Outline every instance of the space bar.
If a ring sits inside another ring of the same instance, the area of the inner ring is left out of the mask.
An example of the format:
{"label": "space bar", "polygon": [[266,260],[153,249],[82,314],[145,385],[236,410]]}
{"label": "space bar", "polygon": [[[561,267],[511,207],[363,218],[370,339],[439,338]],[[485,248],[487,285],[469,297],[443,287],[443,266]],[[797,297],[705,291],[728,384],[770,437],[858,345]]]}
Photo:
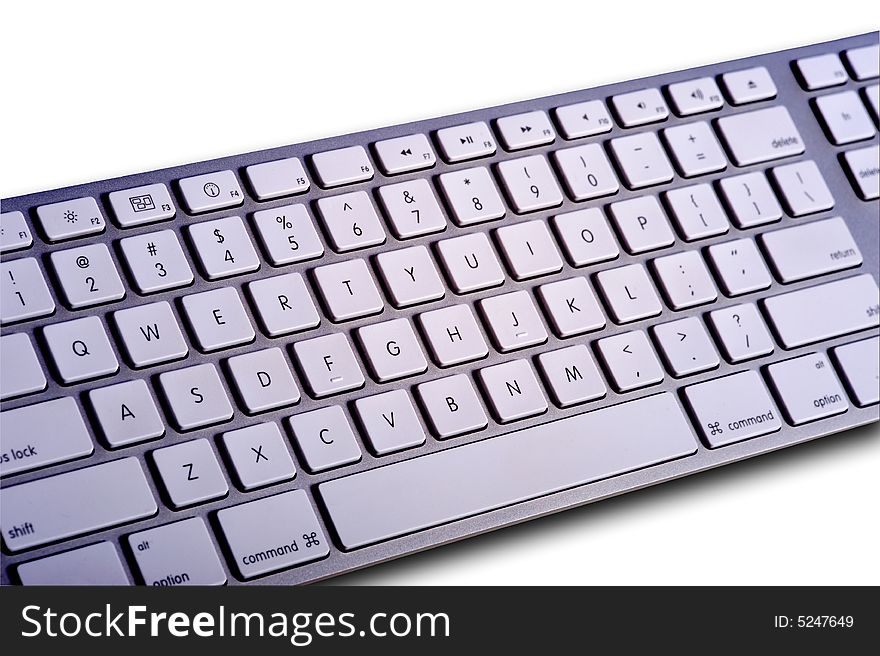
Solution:
{"label": "space bar", "polygon": [[698,443],[673,394],[663,393],[652,396],[385,466],[320,484],[317,489],[344,549],[353,549],[488,511],[695,453]]}

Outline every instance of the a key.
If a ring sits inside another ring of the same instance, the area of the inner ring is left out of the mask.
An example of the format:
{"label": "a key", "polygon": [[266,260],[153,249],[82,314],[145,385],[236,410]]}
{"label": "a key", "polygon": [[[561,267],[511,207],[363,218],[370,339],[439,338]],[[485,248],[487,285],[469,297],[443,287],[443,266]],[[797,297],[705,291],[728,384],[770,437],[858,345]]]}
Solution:
{"label": "a key", "polygon": [[544,343],[549,338],[529,293],[523,290],[505,294],[483,299],[479,303],[480,310],[497,349],[502,353]]}
{"label": "a key", "polygon": [[386,234],[370,198],[364,190],[337,196],[325,197],[318,200],[316,204],[319,214],[332,246],[338,252],[343,253],[384,243],[386,239]]}
{"label": "a key", "polygon": [[106,222],[101,211],[93,197],[83,197],[37,207],[36,212],[40,226],[48,241],[55,242],[101,233],[106,229]]}
{"label": "a key", "polygon": [[485,166],[445,173],[439,176],[438,181],[446,201],[452,212],[455,222],[460,226],[467,226],[486,221],[502,218],[505,214],[505,209],[497,188]]}
{"label": "a key", "polygon": [[363,349],[366,361],[374,378],[379,382],[386,382],[422,373],[427,369],[427,362],[409,320],[404,317],[392,320],[365,326],[356,331],[358,339]]}
{"label": "a key", "polygon": [[750,303],[716,310],[708,314],[708,319],[720,343],[726,357],[732,364],[768,355],[774,351],[773,341],[762,318],[754,304]]}
{"label": "a key", "polygon": [[524,280],[561,271],[563,262],[544,220],[534,220],[500,228],[494,231],[501,251],[514,280]]}
{"label": "a key", "polygon": [[875,45],[849,49],[845,51],[844,55],[855,80],[862,80],[880,76],[880,46]]}
{"label": "a key", "polygon": [[555,151],[552,156],[559,170],[569,196],[576,201],[580,201],[615,194],[619,189],[619,182],[601,145],[597,144],[587,144],[587,145]]}
{"label": "a key", "polygon": [[629,188],[638,189],[671,181],[673,177],[673,169],[654,132],[646,132],[610,140],[610,148]]}
{"label": "a key", "polygon": [[771,170],[771,174],[776,184],[782,193],[782,197],[790,214],[796,217],[831,209],[834,205],[834,200],[819,169],[811,159],[784,166],[776,167]]}
{"label": "a key", "polygon": [[245,173],[256,198],[260,201],[264,201],[291,195],[305,193],[310,186],[306,172],[299,158],[293,157],[251,165],[245,168]]}
{"label": "a key", "polygon": [[289,417],[287,421],[302,459],[309,472],[317,473],[359,461],[362,455],[348,420],[340,406],[331,406]]}
{"label": "a key", "polygon": [[772,281],[770,274],[755,244],[751,239],[744,238],[710,246],[707,250],[707,255],[721,287],[727,296],[736,296],[768,288]]}
{"label": "a key", "polygon": [[399,239],[406,239],[446,230],[447,222],[429,182],[425,179],[415,179],[410,181],[379,187],[378,196],[394,233]]}
{"label": "a key", "polygon": [[772,364],[767,367],[767,375],[780,403],[782,409],[790,423],[797,425],[824,418],[845,412],[848,408],[845,394],[827,358],[823,354],[812,353],[794,359]]}
{"label": "a key", "polygon": [[568,260],[573,266],[580,267],[617,258],[619,254],[619,249],[601,209],[594,207],[554,216],[552,221]]}
{"label": "a key", "polygon": [[654,259],[652,265],[659,279],[659,285],[668,303],[673,310],[680,310],[707,303],[714,302],[717,298],[717,291],[699,251],[685,251],[676,254]]}
{"label": "a key", "polygon": [[715,193],[709,184],[705,183],[676,189],[665,193],[664,197],[682,237],[687,241],[702,239],[726,233],[730,228],[728,219]]}
{"label": "a key", "polygon": [[244,194],[234,173],[230,169],[186,178],[177,181],[185,205],[189,214],[197,214],[240,205],[244,202]]}
{"label": "a key", "polygon": [[596,348],[615,388],[620,392],[630,391],[661,382],[664,377],[663,370],[644,331],[637,330],[601,339],[596,342]]}
{"label": "a key", "polygon": [[174,218],[176,211],[168,189],[164,183],[156,183],[133,188],[111,192],[108,196],[109,201],[118,225],[123,228],[129,228]]}
{"label": "a key", "polygon": [[355,259],[315,268],[312,272],[320,295],[328,314],[333,321],[339,322],[379,313],[383,310],[384,304],[367,266],[363,259]]}
{"label": "a key", "polygon": [[725,73],[721,77],[731,103],[735,105],[740,105],[774,98],[777,93],[776,87],[769,73],[765,67],[756,67],[748,69]]}
{"label": "a key", "polygon": [[258,270],[260,262],[249,236],[240,217],[233,216],[221,219],[196,223],[189,226],[189,233],[202,269],[207,280],[215,280]]}
{"label": "a key", "polygon": [[33,244],[33,235],[22,212],[18,211],[11,211],[0,214],[0,253],[5,253],[29,247]]}
{"label": "a key", "polygon": [[621,324],[631,322],[660,314],[662,306],[656,292],[649,279],[643,265],[639,264],[633,264],[599,272],[596,277],[598,288],[615,321]]}
{"label": "a key", "polygon": [[843,155],[843,160],[856,190],[862,200],[872,200],[880,197],[880,168],[876,165],[880,158],[880,146],[874,146],[846,151]]}
{"label": "a key", "polygon": [[731,211],[731,216],[737,227],[745,229],[781,220],[782,210],[765,176],[758,171],[741,175],[722,179],[718,183],[726,204]]}
{"label": "a key", "polygon": [[170,229],[157,232],[144,234],[120,240],[119,245],[125,263],[135,287],[140,294],[149,294],[191,284],[194,279],[189,263],[182,250],[176,233]]}
{"label": "a key", "polygon": [[438,257],[454,291],[459,294],[463,294],[501,285],[505,278],[504,273],[486,234],[481,232],[477,232],[439,241],[436,245]]}
{"label": "a key", "polygon": [[482,358],[488,354],[488,348],[469,305],[454,305],[418,315],[419,324],[437,364],[443,368]]}
{"label": "a key", "polygon": [[612,129],[612,120],[602,100],[593,100],[557,108],[554,111],[554,115],[564,137],[569,140],[591,136],[607,132]]}
{"label": "a key", "polygon": [[796,60],[797,71],[806,90],[816,90],[839,85],[845,83],[848,78],[847,74],[841,63],[837,53],[828,53],[820,55],[803,58]]}
{"label": "a key", "polygon": [[359,399],[353,403],[363,430],[363,434],[372,451],[377,455],[385,455],[424,444],[426,436],[409,396],[405,390],[398,389]]}
{"label": "a key", "polygon": [[247,491],[289,480],[295,477],[296,471],[294,463],[277,424],[273,422],[267,422],[223,433],[221,439],[224,448],[240,486]]}
{"label": "a key", "polygon": [[697,424],[710,448],[716,448],[778,431],[783,427],[778,412],[758,372],[752,370],[697,384],[684,388],[684,395],[696,419]]}
{"label": "a key", "polygon": [[563,197],[560,189],[545,157],[540,154],[522,158],[503,161],[496,166],[508,198],[515,212],[521,214],[557,206],[562,203]]}
{"label": "a key", "polygon": [[114,312],[112,316],[129,361],[135,369],[184,358],[188,353],[188,348],[171,307],[167,300],[155,303],[138,306]]}
{"label": "a key", "polygon": [[710,77],[705,77],[673,84],[666,87],[677,115],[685,116],[717,110],[723,106],[723,99],[720,91],[714,79]]}
{"label": "a key", "polygon": [[152,456],[164,487],[173,507],[178,509],[225,496],[228,492],[228,487],[213,450],[207,439],[201,438],[152,451]]}
{"label": "a key", "polygon": [[24,563],[17,567],[17,573],[23,585],[69,585],[73,586],[94,585],[130,585],[129,581],[116,548],[110,542],[101,542]]}
{"label": "a key", "polygon": [[488,419],[470,380],[465,374],[460,374],[444,378],[432,380],[416,386],[415,391],[436,436],[440,439],[455,437],[484,429],[488,424]]}
{"label": "a key", "polygon": [[836,271],[858,266],[862,263],[862,255],[845,222],[840,216],[832,218],[762,234],[761,241],[780,280],[787,283]]}
{"label": "a key", "polygon": [[436,157],[425,135],[421,134],[413,134],[376,142],[374,146],[379,162],[386,174],[393,175],[433,167],[436,162]]}
{"label": "a key", "polygon": [[583,343],[540,354],[537,358],[539,368],[554,401],[559,406],[563,408],[605,397],[607,389],[588,349]]}
{"label": "a key", "polygon": [[294,204],[253,213],[253,222],[264,250],[271,264],[277,266],[318,258],[324,254],[324,248],[304,204]]}
{"label": "a key", "polygon": [[496,126],[506,149],[510,151],[514,151],[552,143],[555,139],[555,132],[546,113],[541,111],[530,112],[501,118],[496,121]]}
{"label": "a key", "polygon": [[223,287],[182,297],[181,303],[192,333],[200,350],[206,353],[251,342],[255,339],[255,332],[240,298],[238,290],[233,287]]}
{"label": "a key", "polygon": [[311,156],[311,163],[317,176],[320,185],[325,188],[330,188],[369,180],[373,178],[374,172],[366,151],[363,146],[358,145],[315,154]]}
{"label": "a key", "polygon": [[46,388],[47,381],[30,337],[27,333],[17,333],[0,335],[0,360],[3,364],[0,370],[0,399],[5,400],[41,391]]}
{"label": "a key", "polygon": [[[93,444],[76,401],[71,396],[52,400],[0,412],[0,427],[4,439],[0,453],[0,475],[6,476],[90,455],[94,449]],[[4,514],[8,510],[4,504]],[[63,432],[63,440],[59,433]]]}
{"label": "a key", "polygon": [[651,330],[658,345],[660,352],[671,374],[677,378],[716,368],[720,365],[719,356],[702,323],[697,317],[687,317],[682,319],[658,325]]}
{"label": "a key", "polygon": [[59,323],[48,325],[43,328],[43,335],[56,370],[63,384],[71,384],[113,374],[119,370],[118,361],[106,333],[103,323],[98,316],[90,316]]}
{"label": "a key", "polygon": [[320,324],[320,317],[301,274],[297,273],[288,273],[282,275],[256,280],[246,286],[253,303],[257,317],[267,335],[275,337],[316,327]]}
{"label": "a key", "polygon": [[314,398],[320,398],[362,387],[365,380],[345,333],[332,333],[324,336],[298,342],[293,345],[293,351],[303,380]]}
{"label": "a key", "polygon": [[281,348],[274,347],[229,358],[226,363],[237,394],[246,412],[250,414],[255,414],[298,403],[300,399],[300,393]]}
{"label": "a key", "polygon": [[606,324],[605,318],[586,278],[581,275],[568,279],[542,285],[537,288],[536,292],[544,308],[553,329],[559,337],[568,337],[603,328]]}
{"label": "a key", "polygon": [[201,517],[195,517],[128,535],[127,540],[136,561],[143,582],[150,586],[206,585],[222,585],[226,583],[226,576],[204,521]]}
{"label": "a key", "polygon": [[880,402],[880,338],[875,337],[866,340],[850,343],[833,349],[832,353],[837,364],[839,372],[845,381],[854,402],[860,408]]}
{"label": "a key", "polygon": [[55,305],[40,267],[35,258],[23,258],[0,263],[0,307],[0,322],[4,325],[51,314],[55,311]]}
{"label": "a key", "polygon": [[444,158],[448,163],[455,163],[471,159],[492,155],[497,151],[493,136],[486,123],[481,121],[473,123],[437,130],[436,137]]}
{"label": "a key", "polygon": [[392,302],[398,309],[439,299],[445,297],[446,289],[426,247],[420,244],[414,247],[381,253],[376,256],[377,269]]}
{"label": "a key", "polygon": [[477,376],[499,423],[507,423],[542,414],[547,411],[548,405],[535,375],[528,361],[523,359],[519,359],[477,370]]}
{"label": "a key", "polygon": [[804,153],[803,141],[787,109],[782,105],[755,111],[731,115],[718,119],[717,126],[730,154],[737,166],[746,166]]}
{"label": "a key", "polygon": [[88,391],[88,398],[104,439],[111,448],[118,448],[161,437],[165,434],[165,427],[146,382],[142,379],[137,379]]}
{"label": "a key", "polygon": [[669,114],[667,106],[658,89],[650,88],[616,95],[611,98],[611,103],[619,121],[623,127],[634,127],[667,119]]}
{"label": "a key", "polygon": [[704,121],[700,121],[665,129],[662,132],[664,139],[673,156],[680,173],[685,177],[693,177],[723,170],[727,167],[727,161],[708,123]]}
{"label": "a key", "polygon": [[52,252],[50,258],[55,274],[67,304],[74,310],[119,300],[125,296],[125,291],[106,244],[92,244],[92,245]]}
{"label": "a key", "polygon": [[227,421],[233,417],[233,409],[214,364],[207,363],[173,371],[165,372],[158,376],[158,385],[166,401],[172,417],[179,430],[185,431]]}
{"label": "a key", "polygon": [[829,137],[834,144],[841,145],[872,138],[876,132],[874,125],[859,97],[855,91],[850,90],[834,94],[820,96],[814,100]]}
{"label": "a key", "polygon": [[6,550],[15,552],[155,515],[157,506],[139,460],[132,457],[108,462],[0,489],[0,503],[4,509],[0,521]]}
{"label": "a key", "polygon": [[610,204],[610,213],[625,246],[630,253],[635,254],[666,247],[674,243],[674,235],[664,212],[655,196],[651,195],[633,198]]}

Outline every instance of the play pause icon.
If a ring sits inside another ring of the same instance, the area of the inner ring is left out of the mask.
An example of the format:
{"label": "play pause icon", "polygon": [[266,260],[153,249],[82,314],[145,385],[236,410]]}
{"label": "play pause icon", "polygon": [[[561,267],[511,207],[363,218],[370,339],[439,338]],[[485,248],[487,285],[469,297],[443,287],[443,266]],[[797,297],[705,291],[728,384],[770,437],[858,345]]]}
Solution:
{"label": "play pause icon", "polygon": [[461,144],[473,144],[474,142],[473,137],[469,135],[464,137],[460,137],[460,140]]}

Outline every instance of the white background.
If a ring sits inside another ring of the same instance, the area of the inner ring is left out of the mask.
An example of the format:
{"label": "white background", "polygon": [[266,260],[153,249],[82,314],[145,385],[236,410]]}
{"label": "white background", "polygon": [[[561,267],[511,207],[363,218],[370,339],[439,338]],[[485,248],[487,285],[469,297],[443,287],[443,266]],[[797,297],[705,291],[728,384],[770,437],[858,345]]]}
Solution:
{"label": "white background", "polygon": [[[150,2],[5,3],[2,18],[2,161],[0,196],[9,196],[488,106],[821,41],[877,29],[875,4],[854,0],[834,4],[755,2],[501,2],[361,2],[335,7],[327,2]],[[342,579],[338,583],[416,584],[879,584],[878,503],[880,496],[880,433],[871,427],[781,452],[388,564]]]}

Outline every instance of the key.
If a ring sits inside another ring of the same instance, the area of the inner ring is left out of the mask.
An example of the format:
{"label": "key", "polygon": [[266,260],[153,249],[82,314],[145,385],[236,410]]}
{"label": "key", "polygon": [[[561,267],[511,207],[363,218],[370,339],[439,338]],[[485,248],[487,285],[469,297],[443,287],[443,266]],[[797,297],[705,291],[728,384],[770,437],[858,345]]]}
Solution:
{"label": "key", "polygon": [[618,119],[623,127],[633,127],[668,119],[669,111],[659,91],[655,87],[612,96],[611,102]]}
{"label": "key", "polygon": [[708,123],[704,121],[700,121],[665,129],[661,131],[667,146],[671,151],[680,172],[684,177],[693,177],[723,170],[727,167],[727,161]]}
{"label": "key", "polygon": [[758,171],[733,177],[721,179],[718,183],[735,224],[740,228],[745,229],[781,220],[782,210],[769,184],[763,174]]}
{"label": "key", "polygon": [[71,308],[78,309],[111,302],[121,299],[125,296],[125,291],[106,244],[93,244],[87,246],[52,252],[49,257],[66,301]]}
{"label": "key", "polygon": [[880,402],[880,338],[875,337],[869,339],[840,346],[833,349],[832,353],[837,364],[838,369],[845,381],[855,404],[860,408]]}
{"label": "key", "polygon": [[880,46],[875,45],[849,49],[844,54],[844,55],[855,80],[862,80],[880,76],[880,63],[877,62],[880,57]]}
{"label": "key", "polygon": [[736,114],[718,119],[717,126],[728,150],[736,165],[746,166],[800,154],[804,152],[803,141],[787,109],[781,105],[756,111]]}
{"label": "key", "polygon": [[[0,427],[3,437],[2,451],[0,451],[0,475],[5,476],[91,455],[94,449],[92,441],[76,402],[71,396],[52,400],[0,412]],[[63,440],[59,434],[59,427],[63,427]],[[4,514],[12,510],[4,504]]]}
{"label": "key", "polygon": [[157,506],[138,459],[132,457],[108,462],[0,489],[0,500],[4,511],[1,520],[5,547],[12,553],[156,515]]}
{"label": "key", "polygon": [[447,222],[432,189],[428,181],[424,179],[416,179],[410,181],[379,187],[378,195],[393,231],[398,238],[407,239],[446,230]]}
{"label": "key", "polygon": [[687,241],[692,241],[726,233],[730,227],[727,217],[715,193],[709,184],[704,183],[665,192],[664,197],[682,237]]}
{"label": "key", "polygon": [[812,160],[796,162],[792,164],[771,169],[771,174],[776,184],[781,191],[788,212],[795,217],[831,209],[834,205],[834,200],[819,169]]}
{"label": "key", "polygon": [[840,217],[833,218],[766,233],[761,236],[762,243],[779,278],[784,283],[792,282],[860,265],[862,261],[862,256],[844,220]]}
{"label": "key", "polygon": [[469,378],[464,373],[444,378],[432,380],[416,386],[415,391],[436,436],[440,439],[455,437],[484,429],[488,424],[488,419]]}
{"label": "key", "polygon": [[757,371],[745,371],[736,374],[686,387],[684,394],[707,444],[713,449],[778,431],[783,427],[777,411]]}
{"label": "key", "polygon": [[244,202],[244,195],[234,173],[230,169],[186,178],[177,181],[185,205],[189,214],[197,214],[240,205]]}
{"label": "key", "polygon": [[329,554],[329,543],[303,490],[295,490],[220,510],[217,515],[218,521],[241,578],[247,579],[322,558]]}
{"label": "key", "polygon": [[546,160],[541,154],[528,157],[503,161],[496,166],[507,196],[515,212],[521,214],[557,206],[561,204],[563,200],[562,193]]}
{"label": "key", "polygon": [[290,273],[253,281],[246,286],[255,308],[257,317],[267,335],[275,337],[316,327],[320,324],[320,318],[301,274],[297,273]]}
{"label": "key", "polygon": [[372,451],[377,455],[385,455],[424,444],[426,436],[412,403],[406,391],[402,388],[360,399],[353,403],[363,430],[363,434]]}
{"label": "key", "polygon": [[306,467],[311,472],[316,473],[359,461],[361,457],[361,452],[348,421],[340,406],[332,406],[288,417],[287,422]]}
{"label": "key", "polygon": [[668,182],[672,180],[673,174],[672,166],[664,153],[655,133],[651,132],[646,132],[610,140],[610,148],[629,188],[636,189]]}
{"label": "key", "polygon": [[436,137],[444,158],[450,163],[455,163],[471,159],[492,155],[496,152],[496,146],[492,135],[485,122],[480,121],[468,124],[437,130]]}
{"label": "key", "polygon": [[714,302],[717,298],[717,291],[699,251],[686,251],[652,260],[652,265],[659,279],[659,284],[668,303],[673,310],[680,310],[702,304]]}
{"label": "key", "polygon": [[298,403],[300,399],[300,393],[281,348],[274,347],[229,358],[226,362],[240,400],[247,413],[254,414]]}
{"label": "key", "polygon": [[777,94],[776,86],[765,67],[756,67],[722,74],[721,78],[727,91],[731,103],[735,105],[745,104],[774,98]]}
{"label": "key", "polygon": [[189,225],[189,233],[205,277],[210,281],[259,270],[260,262],[240,217],[233,216]]}
{"label": "key", "polygon": [[184,358],[188,353],[188,349],[170,304],[166,301],[159,302],[120,310],[112,314],[113,319],[130,363],[136,368],[144,367]]}
{"label": "key", "polygon": [[214,364],[207,363],[173,371],[165,372],[158,376],[158,385],[166,400],[173,419],[180,430],[185,431],[226,421],[232,418],[233,410]]}
{"label": "key", "polygon": [[161,480],[173,507],[177,509],[225,496],[228,492],[228,486],[219,466],[215,455],[207,439],[201,438],[152,451],[152,455]]}
{"label": "key", "polygon": [[568,194],[575,202],[618,193],[619,183],[600,144],[587,144],[587,145],[555,151],[552,156],[560,172]]}
{"label": "key", "polygon": [[880,319],[880,294],[875,280],[870,273],[852,277],[798,290],[766,299],[764,307],[783,346],[788,349],[828,339],[852,332],[878,326]]}
{"label": "key", "polygon": [[101,233],[105,230],[106,222],[94,198],[90,197],[84,197],[37,207],[36,212],[40,226],[48,241],[55,242]]}
{"label": "key", "polygon": [[772,281],[770,274],[754,242],[750,239],[745,238],[710,246],[707,250],[708,259],[725,294],[729,296],[736,296],[768,288]]}
{"label": "key", "polygon": [[736,363],[770,354],[774,349],[773,341],[763,321],[754,304],[749,303],[741,305],[732,306],[709,313],[708,318],[721,345],[725,356],[731,363]]}
{"label": "key", "polygon": [[486,167],[477,167],[441,174],[438,178],[441,190],[457,224],[462,227],[501,218],[505,215],[505,209],[497,189]]}
{"label": "key", "polygon": [[366,263],[361,259],[355,259],[315,268],[312,272],[320,295],[330,318],[336,323],[382,312],[384,305]]}
{"label": "key", "polygon": [[669,246],[674,242],[674,235],[667,219],[656,197],[652,195],[633,198],[615,203],[610,204],[610,213],[625,246],[630,253],[636,254]]}
{"label": "key", "polygon": [[156,183],[133,188],[111,192],[108,196],[109,201],[118,225],[123,228],[128,228],[174,218],[176,211],[168,189],[164,183]]}
{"label": "key", "polygon": [[316,203],[322,222],[334,249],[341,253],[384,243],[387,236],[372,203],[365,190],[337,196],[321,198]]}
{"label": "key", "polygon": [[56,370],[62,383],[67,385],[116,373],[120,367],[101,320],[98,316],[90,316],[65,322],[48,325],[43,328],[43,335]]}
{"label": "key", "polygon": [[767,375],[786,416],[794,426],[846,412],[849,407],[843,390],[828,361],[824,355],[814,353],[771,365],[767,369]]}
{"label": "key", "polygon": [[880,85],[875,84],[875,85],[863,89],[863,94],[865,101],[872,113],[875,121],[876,122],[880,121]]}
{"label": "key", "polygon": [[51,314],[55,312],[55,305],[36,258],[23,258],[0,263],[0,280],[2,280],[2,289],[0,299],[0,321],[4,325]]}
{"label": "key", "polygon": [[542,111],[534,111],[501,118],[496,121],[496,126],[506,150],[513,151],[552,143],[555,139],[555,132],[546,113]]}
{"label": "key", "polygon": [[304,193],[309,190],[310,184],[304,168],[299,158],[293,157],[251,165],[245,168],[245,174],[257,200],[264,201],[287,196]]}
{"label": "key", "polygon": [[876,132],[873,124],[856,92],[851,90],[816,98],[815,102],[828,136],[835,145],[842,145],[872,138]]}
{"label": "key", "polygon": [[226,576],[204,521],[200,516],[132,534],[127,537],[129,547],[134,555],[143,582],[150,586],[206,585],[222,585],[226,583]]}
{"label": "key", "polygon": [[445,287],[425,245],[414,246],[414,247],[381,253],[376,256],[377,269],[392,302],[398,308],[407,307],[440,299],[445,296]]}
{"label": "key", "polygon": [[567,213],[555,216],[552,221],[568,260],[573,266],[580,267],[617,258],[619,254],[619,249],[602,211],[595,207]]}
{"label": "key", "polygon": [[295,343],[292,348],[303,380],[314,398],[320,398],[362,387],[365,381],[345,333],[332,333],[327,335]]}
{"label": "key", "polygon": [[719,357],[701,321],[696,317],[689,317],[655,326],[652,331],[668,369],[673,376],[681,377],[716,368],[720,365]]}
{"label": "key", "polygon": [[409,321],[403,318],[393,320],[362,327],[356,331],[360,343],[365,355],[365,360],[370,368],[373,376],[378,382],[386,382],[422,373],[427,370],[427,362]]}
{"label": "key", "polygon": [[[574,487],[695,453],[698,444],[673,394],[665,393],[519,430],[503,436],[475,442],[319,484],[318,491],[343,548],[353,549]],[[410,504],[412,498],[431,499],[431,503]],[[460,476],[463,471],[481,472],[479,476]]]}
{"label": "key", "polygon": [[673,84],[666,87],[675,110],[681,117],[720,109],[723,105],[723,99],[720,91],[714,79],[710,77],[705,77]]}
{"label": "key", "polygon": [[601,100],[593,100],[557,108],[554,111],[554,115],[564,137],[569,140],[596,135],[610,131],[612,127],[612,122],[607,109]]}
{"label": "key", "polygon": [[488,348],[481,332],[477,325],[472,311],[468,305],[454,305],[418,315],[419,323],[435,361],[440,367],[447,367],[482,358],[488,354]]}
{"label": "key", "polygon": [[29,335],[25,333],[0,335],[0,360],[3,364],[0,370],[0,399],[4,400],[45,390],[47,382]]}
{"label": "key", "polygon": [[805,89],[814,90],[835,86],[845,83],[848,77],[836,53],[828,53],[826,54],[803,58],[796,61],[797,69]]}
{"label": "key", "polygon": [[662,306],[642,264],[632,264],[599,272],[596,276],[598,287],[615,321],[620,324],[635,321],[660,314]]}
{"label": "key", "polygon": [[25,218],[22,212],[18,211],[12,211],[0,213],[0,253],[5,253],[29,247],[33,244],[33,236]]}
{"label": "key", "polygon": [[560,271],[562,267],[562,260],[545,222],[541,219],[498,228],[495,232],[500,248],[512,276],[517,280],[524,280]]}
{"label": "key", "polygon": [[373,178],[374,173],[364,146],[357,145],[315,154],[311,156],[311,163],[317,176],[320,185],[325,188],[330,188],[369,180]]}
{"label": "key", "polygon": [[253,214],[253,223],[264,250],[271,264],[277,266],[318,258],[324,254],[324,248],[304,204],[296,204],[258,211]]}
{"label": "key", "polygon": [[507,423],[542,414],[548,410],[547,402],[533,371],[527,360],[519,359],[480,369],[476,373],[499,423]]}
{"label": "key", "polygon": [[129,581],[115,547],[110,542],[101,542],[87,546],[24,563],[18,566],[16,571],[23,585],[129,585]]}
{"label": "key", "polygon": [[537,294],[544,307],[553,329],[559,337],[568,337],[603,328],[606,323],[605,318],[593,293],[585,277],[577,276],[572,278],[543,285],[537,288]]}
{"label": "key", "polygon": [[502,353],[544,343],[549,338],[530,296],[527,291],[521,290],[480,300],[478,303],[483,317],[497,349]]}
{"label": "key", "polygon": [[874,146],[847,151],[843,155],[844,162],[856,191],[863,200],[872,200],[880,197],[880,168],[876,165],[880,158],[880,146]]}
{"label": "key", "polygon": [[141,378],[101,388],[90,390],[87,395],[104,438],[111,448],[118,448],[162,437],[165,433],[165,427],[146,382]]}
{"label": "key", "polygon": [[119,244],[123,259],[133,281],[135,287],[140,294],[148,294],[192,284],[194,277],[186,257],[183,253],[176,233],[170,229],[121,239]]}
{"label": "key", "polygon": [[501,285],[506,277],[485,233],[477,232],[437,242],[436,248],[443,269],[454,291],[459,294],[463,294]]}
{"label": "key", "polygon": [[294,463],[276,422],[267,422],[223,433],[221,439],[225,450],[240,485],[244,490],[248,491],[294,478],[296,474]]}
{"label": "key", "polygon": [[383,169],[388,176],[433,167],[436,163],[436,157],[425,135],[421,134],[414,134],[376,142],[374,148]]}
{"label": "key", "polygon": [[238,290],[233,287],[223,287],[183,297],[181,303],[192,333],[200,350],[207,353],[251,342],[255,339],[255,332],[242,304]]}
{"label": "key", "polygon": [[537,358],[539,368],[554,401],[558,406],[563,408],[605,397],[607,389],[587,347],[581,343],[576,345],[540,354]]}
{"label": "key", "polygon": [[596,342],[596,349],[618,392],[625,392],[661,382],[664,377],[663,370],[644,332],[637,330],[601,339]]}

